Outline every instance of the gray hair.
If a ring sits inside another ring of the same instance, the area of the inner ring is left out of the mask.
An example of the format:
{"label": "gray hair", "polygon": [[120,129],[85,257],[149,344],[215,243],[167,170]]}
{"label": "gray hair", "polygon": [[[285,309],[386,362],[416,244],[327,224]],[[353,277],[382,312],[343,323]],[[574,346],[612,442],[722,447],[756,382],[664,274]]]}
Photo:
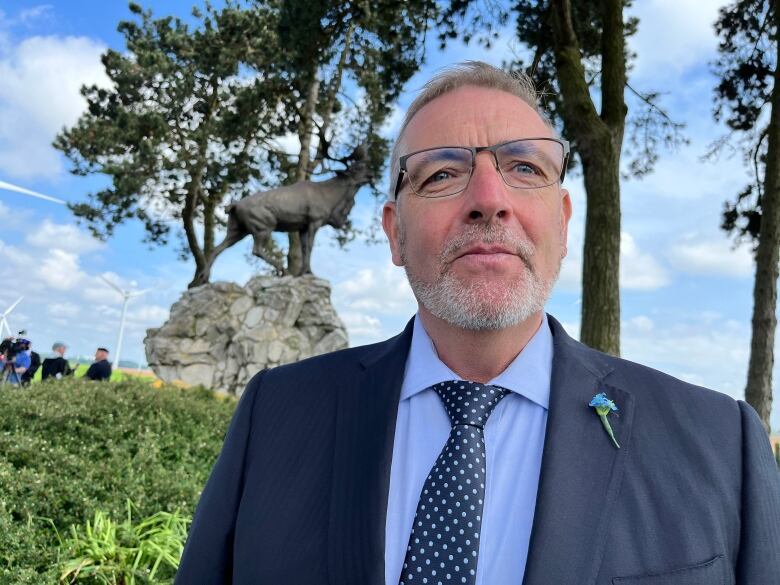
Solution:
{"label": "gray hair", "polygon": [[396,179],[399,172],[399,145],[406,128],[414,116],[426,105],[435,99],[464,86],[473,86],[502,91],[518,97],[532,107],[544,122],[552,128],[550,121],[538,104],[539,95],[531,78],[523,72],[509,72],[480,61],[465,61],[440,71],[424,85],[422,90],[408,108],[395,141],[391,156],[390,172],[389,199],[393,199]]}

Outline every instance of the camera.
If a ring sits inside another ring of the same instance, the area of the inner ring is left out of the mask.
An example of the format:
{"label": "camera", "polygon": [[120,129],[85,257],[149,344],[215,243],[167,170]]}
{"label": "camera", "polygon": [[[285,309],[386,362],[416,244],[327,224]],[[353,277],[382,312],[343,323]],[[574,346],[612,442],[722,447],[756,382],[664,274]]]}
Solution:
{"label": "camera", "polygon": [[29,342],[21,337],[27,332],[23,331],[19,331],[17,337],[8,338],[1,341],[0,344],[0,354],[4,357],[6,362],[12,362],[18,354],[27,349],[28,344]]}

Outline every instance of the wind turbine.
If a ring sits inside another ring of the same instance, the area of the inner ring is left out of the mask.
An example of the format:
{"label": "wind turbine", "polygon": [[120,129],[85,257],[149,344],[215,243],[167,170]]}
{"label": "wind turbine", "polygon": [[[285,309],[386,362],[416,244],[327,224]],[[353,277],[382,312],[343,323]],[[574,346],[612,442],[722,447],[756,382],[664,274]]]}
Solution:
{"label": "wind turbine", "polygon": [[13,304],[4,311],[0,317],[0,338],[3,338],[3,329],[5,328],[9,336],[13,336],[14,334],[11,329],[9,323],[8,325],[7,317],[13,310],[21,301],[24,297],[19,297]]}
{"label": "wind turbine", "polygon": [[124,290],[100,274],[100,278],[107,284],[119,293],[123,298],[123,302],[120,325],[116,347],[114,362],[117,368],[119,367],[119,363],[124,330],[127,306],[130,299],[134,297],[140,296],[150,290],[134,291]]}

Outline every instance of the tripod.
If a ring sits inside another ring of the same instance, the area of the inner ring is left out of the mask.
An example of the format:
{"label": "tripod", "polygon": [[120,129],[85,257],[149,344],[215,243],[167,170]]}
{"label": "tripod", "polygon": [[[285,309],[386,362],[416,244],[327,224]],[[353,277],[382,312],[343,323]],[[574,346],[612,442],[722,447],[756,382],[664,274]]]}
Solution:
{"label": "tripod", "polygon": [[2,373],[0,376],[0,385],[8,384],[11,385],[21,386],[21,378],[20,374],[16,372],[16,369],[14,364],[15,360],[7,360],[3,366]]}

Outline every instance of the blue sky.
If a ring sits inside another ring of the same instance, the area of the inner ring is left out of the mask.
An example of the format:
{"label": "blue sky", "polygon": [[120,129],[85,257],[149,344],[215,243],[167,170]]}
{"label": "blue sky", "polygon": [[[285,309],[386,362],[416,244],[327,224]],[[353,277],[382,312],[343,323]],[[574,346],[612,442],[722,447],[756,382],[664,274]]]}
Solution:
{"label": "blue sky", "polygon": [[[739,156],[706,163],[701,158],[709,143],[726,132],[711,117],[713,80],[707,64],[716,58],[713,24],[720,3],[691,0],[642,0],[632,12],[640,18],[639,34],[630,42],[638,57],[630,77],[634,88],[665,92],[663,102],[674,119],[686,121],[690,145],[674,153],[663,152],[654,173],[642,180],[624,181],[621,278],[623,356],[742,398],[749,350],[753,265],[749,249],[735,246],[719,228],[722,204],[742,187],[748,174]],[[40,351],[59,339],[71,346],[71,355],[92,353],[98,344],[115,348],[121,299],[97,278],[102,275],[125,287],[152,290],[130,304],[122,358],[144,361],[143,340],[146,328],[160,325],[192,276],[192,263],[177,260],[174,247],[151,249],[141,243],[142,231],[138,224],[123,225],[107,243],[96,242],[64,207],[0,189],[0,312],[21,294],[26,297],[9,318],[13,329],[26,329]],[[129,15],[125,1],[52,2],[45,4],[10,0],[0,7],[0,180],[74,202],[83,200],[101,181],[69,176],[66,161],[49,145],[60,127],[74,123],[85,106],[77,90],[82,84],[105,82],[98,56],[107,48],[125,49],[115,24]],[[397,333],[415,310],[415,303],[401,270],[392,266],[385,246],[355,242],[343,251],[325,229],[319,233],[313,259],[313,272],[332,281],[334,302],[349,331],[351,344],[369,343]],[[581,179],[575,176],[565,181],[575,205],[569,250],[558,287],[547,308],[576,336],[579,330],[581,253],[585,202]],[[442,54],[431,41],[423,70],[411,80],[386,130],[392,135],[406,107],[424,80],[438,67],[464,59],[481,59],[498,65],[518,49],[507,32],[491,51],[453,44]],[[250,242],[242,242],[217,259],[213,280],[231,280],[244,284],[256,268],[246,260]],[[378,207],[375,199],[361,192],[352,218],[356,225],[367,226]],[[143,2],[157,14],[188,15],[194,0]]]}

